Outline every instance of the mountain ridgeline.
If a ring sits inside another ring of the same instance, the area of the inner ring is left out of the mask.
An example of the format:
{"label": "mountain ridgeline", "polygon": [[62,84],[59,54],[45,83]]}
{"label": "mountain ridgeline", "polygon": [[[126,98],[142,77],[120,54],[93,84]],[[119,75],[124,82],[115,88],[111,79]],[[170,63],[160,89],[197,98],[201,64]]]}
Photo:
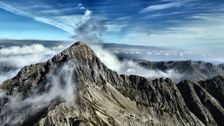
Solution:
{"label": "mountain ridgeline", "polygon": [[135,126],[224,126],[224,76],[217,76],[211,79],[203,81],[195,82],[188,80],[182,81],[177,84],[168,79],[152,79],[134,75],[120,75],[106,67],[89,47],[85,44],[81,42],[77,42],[69,48],[58,54],[46,62],[23,67],[15,77],[4,82],[0,87],[0,121],[3,126],[57,126]]}
{"label": "mountain ridgeline", "polygon": [[154,62],[143,60],[136,60],[139,64],[148,69],[152,69],[157,70],[164,71],[164,72],[170,69],[171,69],[177,72],[177,73],[181,73],[182,75],[178,80],[180,81],[185,80],[189,80],[197,82],[198,81],[203,80],[210,79],[216,76],[220,75],[224,76],[224,65],[222,64],[218,64],[218,65],[201,61],[189,61],[191,60],[183,61],[166,61]]}

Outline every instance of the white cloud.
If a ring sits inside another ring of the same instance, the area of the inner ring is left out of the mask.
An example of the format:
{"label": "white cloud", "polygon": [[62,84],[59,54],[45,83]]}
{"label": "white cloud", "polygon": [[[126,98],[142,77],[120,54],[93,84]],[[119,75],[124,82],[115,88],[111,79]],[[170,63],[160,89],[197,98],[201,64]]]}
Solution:
{"label": "white cloud", "polygon": [[122,31],[122,29],[127,25],[123,24],[108,24],[106,25],[108,29],[106,30],[109,32],[118,32]]}
{"label": "white cloud", "polygon": [[86,9],[83,5],[82,3],[78,3],[79,10],[80,9]]}
{"label": "white cloud", "polygon": [[144,12],[154,11],[167,9],[175,7],[179,7],[182,6],[182,2],[173,2],[169,3],[161,4],[151,5],[141,10],[140,13],[146,13]]}
{"label": "white cloud", "polygon": [[92,13],[93,12],[87,9],[85,12],[84,16],[91,16]]}
{"label": "white cloud", "polygon": [[12,46],[8,48],[6,48],[0,49],[0,55],[22,55],[26,54],[39,53],[49,51],[49,49],[40,44],[34,44],[32,45],[31,45],[27,46],[29,45],[17,46]]}

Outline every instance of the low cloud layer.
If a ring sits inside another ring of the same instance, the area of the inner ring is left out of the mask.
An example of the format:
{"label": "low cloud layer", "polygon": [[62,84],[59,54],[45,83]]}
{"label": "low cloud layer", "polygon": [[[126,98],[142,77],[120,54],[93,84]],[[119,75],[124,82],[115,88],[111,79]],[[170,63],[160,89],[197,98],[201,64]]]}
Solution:
{"label": "low cloud layer", "polygon": [[34,44],[32,45],[31,45],[27,46],[29,45],[19,46],[13,46],[6,48],[1,49],[0,51],[0,55],[22,55],[35,53],[39,53],[49,51],[49,49],[40,44]]}
{"label": "low cloud layer", "polygon": [[174,80],[178,80],[182,75],[179,73],[177,73],[173,70],[172,69],[168,70],[165,72],[158,70],[148,69],[141,66],[133,61],[129,60],[120,61],[111,51],[102,48],[102,47],[94,45],[91,45],[92,48],[96,54],[105,65],[109,68],[119,73],[120,74],[124,74],[129,75],[133,74],[134,75],[144,76],[145,77],[154,79],[155,78],[161,78],[161,77],[165,78],[169,78]]}
{"label": "low cloud layer", "polygon": [[59,45],[55,46],[50,48],[45,46],[41,44],[32,44],[30,45],[12,46],[0,49],[0,73],[0,83],[7,79],[8,79],[16,75],[19,70],[23,67],[27,65],[33,64],[46,61],[64,49],[69,46],[69,44]]}

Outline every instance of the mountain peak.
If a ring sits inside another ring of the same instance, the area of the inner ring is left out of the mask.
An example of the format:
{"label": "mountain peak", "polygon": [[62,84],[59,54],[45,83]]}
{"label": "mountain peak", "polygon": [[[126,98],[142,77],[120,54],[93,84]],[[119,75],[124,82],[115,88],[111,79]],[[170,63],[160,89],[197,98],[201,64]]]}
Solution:
{"label": "mountain peak", "polygon": [[[181,126],[188,126],[195,125],[199,126],[208,125],[222,125],[224,122],[216,117],[221,116],[224,112],[219,102],[223,100],[216,97],[205,88],[199,84],[192,83],[192,84],[181,89],[181,84],[177,85],[168,79],[159,79],[151,80],[140,76],[132,75],[121,75],[109,69],[103,64],[90,47],[82,42],[77,42],[46,62],[25,66],[15,77],[4,82],[0,89],[4,89],[0,97],[0,120],[3,125],[38,125],[42,126],[55,125],[101,125],[99,126],[129,125],[133,126],[138,125],[144,125],[161,126],[165,125],[172,126],[176,125]],[[190,105],[192,102],[200,107],[201,112],[197,113]],[[207,105],[200,93],[206,94],[206,98],[210,100],[213,106]],[[194,97],[193,101],[187,101],[189,94]],[[214,114],[213,110],[218,111],[218,116]],[[190,93],[184,91],[190,87]],[[190,83],[190,81],[185,81],[182,83]],[[194,99],[201,101],[196,103]]]}

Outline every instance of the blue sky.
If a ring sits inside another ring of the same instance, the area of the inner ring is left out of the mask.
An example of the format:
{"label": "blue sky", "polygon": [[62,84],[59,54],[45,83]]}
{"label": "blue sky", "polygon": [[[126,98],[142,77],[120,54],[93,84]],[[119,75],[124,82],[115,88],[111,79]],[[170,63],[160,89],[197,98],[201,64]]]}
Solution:
{"label": "blue sky", "polygon": [[0,38],[3,39],[48,39],[53,40],[58,36],[60,36],[59,40],[65,40],[69,38],[71,36],[67,34],[69,33],[50,25],[36,21],[31,18],[18,15],[10,12],[3,9],[0,9]]}
{"label": "blue sky", "polygon": [[[0,38],[25,39],[41,39],[70,40],[71,36],[86,33],[88,38],[100,37],[106,42],[111,42],[157,46],[176,48],[182,48],[206,51],[208,50],[219,53],[224,47],[224,12],[224,4],[223,0],[28,0],[0,0]],[[79,27],[95,21],[102,22],[89,25],[87,26],[93,29],[90,31],[81,32]]]}

